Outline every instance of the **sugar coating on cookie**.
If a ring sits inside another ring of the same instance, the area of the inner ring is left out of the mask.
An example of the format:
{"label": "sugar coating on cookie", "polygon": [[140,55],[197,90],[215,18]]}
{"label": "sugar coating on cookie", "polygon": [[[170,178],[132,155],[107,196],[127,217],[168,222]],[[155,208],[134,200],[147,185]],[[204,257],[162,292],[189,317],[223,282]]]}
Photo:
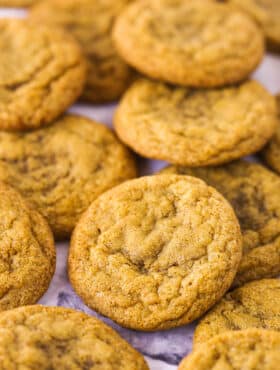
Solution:
{"label": "sugar coating on cookie", "polygon": [[279,368],[280,354],[280,333],[276,332],[259,329],[250,329],[237,332],[229,332],[216,336],[201,346],[195,351],[184,359],[179,366],[179,370],[215,370],[221,369],[240,370],[244,369],[249,370],[275,370]]}
{"label": "sugar coating on cookie", "polygon": [[[47,290],[55,270],[56,258],[54,243],[51,231],[47,223],[39,213],[29,206],[19,193],[7,185],[0,183],[0,223],[1,239],[0,262],[0,311],[9,309],[24,305],[36,303]],[[3,360],[0,354],[1,362],[1,366],[3,366]]]}
{"label": "sugar coating on cookie", "polygon": [[205,0],[198,1],[194,0],[139,0],[134,2],[125,9],[117,20],[113,32],[113,38],[118,51],[127,62],[144,74],[150,77],[179,85],[201,87],[215,87],[238,82],[244,80],[256,67],[262,59],[264,51],[263,34],[254,21],[243,12],[229,5]]}
{"label": "sugar coating on cookie", "polygon": [[0,26],[1,63],[0,68],[0,130],[23,130],[34,129],[49,124],[61,114],[75,101],[82,91],[85,82],[86,64],[79,47],[75,40],[63,31],[54,27],[49,27],[19,19],[0,19]]}
{"label": "sugar coating on cookie", "polygon": [[88,68],[87,80],[82,99],[94,102],[101,103],[118,99],[128,86],[132,78],[132,71],[128,66],[118,55],[112,43],[111,35],[112,27],[116,18],[130,0],[104,0],[100,1],[84,0],[46,0],[40,2],[32,8],[30,15],[31,18],[47,24],[55,24],[63,27],[73,35],[79,42],[87,58]]}
{"label": "sugar coating on cookie", "polygon": [[239,7],[246,12],[251,16],[259,23],[263,30],[265,34],[267,40],[268,48],[273,51],[280,51],[280,21],[279,23],[280,15],[280,0],[230,0],[230,3]]}
{"label": "sugar coating on cookie", "polygon": [[221,164],[255,152],[262,148],[275,132],[278,121],[277,117],[275,99],[265,88],[256,81],[248,81],[237,86],[220,89],[202,89],[180,88],[146,79],[140,79],[131,86],[124,96],[115,114],[114,123],[117,134],[123,141],[135,151],[145,157],[164,160],[171,163],[195,167]]}
{"label": "sugar coating on cookie", "polygon": [[136,169],[134,159],[126,147],[120,143],[111,131],[105,126],[89,119],[80,116],[69,114],[60,118],[50,126],[37,130],[24,133],[16,133],[0,132],[0,180],[4,181],[18,189],[47,219],[57,238],[64,238],[68,237],[81,215],[87,208],[93,200],[103,192],[120,183],[136,176]]}
{"label": "sugar coating on cookie", "polygon": [[86,369],[97,370],[101,369],[116,370],[148,370],[148,367],[142,355],[135,350],[112,329],[97,319],[80,312],[60,307],[46,307],[38,306],[29,306],[5,312],[0,316],[0,355],[2,368],[11,370],[22,369],[38,369],[42,370],[57,369]]}
{"label": "sugar coating on cookie", "polygon": [[215,190],[200,180],[191,177],[165,175],[140,178],[123,183],[100,196],[89,208],[79,222],[72,236],[68,265],[69,276],[75,290],[89,306],[126,327],[143,330],[155,330],[171,328],[191,322],[200,316],[222,297],[233,281],[241,256],[241,236],[238,222],[233,211],[225,199]]}
{"label": "sugar coating on cookie", "polygon": [[263,166],[255,163],[251,163],[243,161],[237,161],[230,164],[218,167],[198,168],[193,169],[179,166],[170,166],[159,173],[162,174],[175,174],[199,177],[209,185],[217,189],[230,203],[235,211],[241,227],[243,239],[243,256],[236,276],[233,285],[238,286],[250,281],[270,277],[277,277],[280,273],[280,196],[279,192],[280,186],[280,178]]}
{"label": "sugar coating on cookie", "polygon": [[277,96],[278,114],[278,123],[277,130],[275,134],[264,149],[262,153],[266,164],[279,174],[280,174],[280,95]]}
{"label": "sugar coating on cookie", "polygon": [[261,328],[271,330],[280,331],[280,279],[264,279],[248,283],[241,287],[226,294],[219,303],[202,318],[195,330],[194,341],[196,348],[203,343],[217,335],[227,331],[242,330],[252,328]]}

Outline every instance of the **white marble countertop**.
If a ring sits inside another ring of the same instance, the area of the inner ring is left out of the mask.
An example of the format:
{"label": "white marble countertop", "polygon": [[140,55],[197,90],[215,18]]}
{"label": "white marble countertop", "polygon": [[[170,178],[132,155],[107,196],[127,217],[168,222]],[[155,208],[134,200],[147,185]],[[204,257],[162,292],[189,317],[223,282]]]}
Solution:
{"label": "white marble countertop", "polygon": [[[57,243],[57,267],[55,275],[49,289],[39,303],[46,305],[70,307],[99,317],[118,331],[121,335],[137,349],[144,354],[146,358],[151,370],[175,370],[182,357],[191,351],[192,345],[192,335],[195,324],[188,325],[180,328],[166,331],[150,333],[138,332],[122,328],[108,319],[101,317],[84,305],[74,292],[69,283],[67,276],[67,270],[66,265],[68,249],[68,243]],[[280,92],[280,56],[272,55],[267,55],[263,62],[253,76],[261,82],[273,93]],[[92,118],[109,126],[111,126],[115,104],[101,106],[85,105],[78,104],[72,107],[70,111]],[[150,174],[163,167],[166,163],[159,161],[143,160],[140,161],[140,170],[142,175],[146,174]],[[23,17],[26,13],[22,10],[8,9],[0,9],[0,17]]]}

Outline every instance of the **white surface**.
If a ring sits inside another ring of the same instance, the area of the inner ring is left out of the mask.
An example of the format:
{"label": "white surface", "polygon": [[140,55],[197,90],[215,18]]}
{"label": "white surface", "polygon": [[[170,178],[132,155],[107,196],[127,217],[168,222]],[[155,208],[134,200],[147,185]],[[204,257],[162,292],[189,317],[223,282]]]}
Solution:
{"label": "white surface", "polygon": [[[176,364],[180,358],[191,350],[192,340],[193,325],[164,332],[152,333],[139,333],[121,328],[106,318],[105,321],[111,325],[117,330],[138,349],[150,356],[146,357],[151,369],[152,370],[172,370],[177,368]],[[90,314],[96,314],[86,307],[74,293],[67,279],[66,265],[68,245],[64,243],[57,245],[57,268],[56,273],[48,291],[39,303],[47,305],[62,305],[82,310]],[[273,93],[280,92],[280,58],[272,55],[268,55],[253,76],[260,81]],[[84,105],[79,104],[71,108],[70,111],[89,117],[108,125],[111,126],[115,105],[100,106]],[[141,170],[141,174],[149,174],[164,166],[164,162],[145,160],[140,160]],[[0,17],[5,17],[24,16],[25,11],[6,9],[0,9]]]}

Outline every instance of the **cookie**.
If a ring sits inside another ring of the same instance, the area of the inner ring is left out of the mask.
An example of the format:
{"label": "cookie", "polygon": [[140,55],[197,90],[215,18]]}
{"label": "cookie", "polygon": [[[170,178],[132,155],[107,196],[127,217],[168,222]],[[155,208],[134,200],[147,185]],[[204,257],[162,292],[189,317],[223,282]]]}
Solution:
{"label": "cookie", "polygon": [[0,74],[0,130],[21,130],[34,129],[50,123],[68,108],[76,99],[82,91],[85,79],[85,62],[77,43],[63,31],[18,19],[0,19],[0,28],[1,63]]}
{"label": "cookie", "polygon": [[[35,303],[47,290],[55,269],[56,254],[52,234],[46,222],[40,214],[36,211],[13,189],[0,182],[0,223],[1,239],[0,262],[0,311]],[[1,366],[3,365],[1,358],[0,360]]]}
{"label": "cookie", "polygon": [[30,132],[22,133],[14,133],[0,132],[0,179],[16,188],[45,216],[58,239],[67,238],[81,215],[95,198],[108,189],[126,180],[136,176],[136,170],[134,160],[129,151],[118,141],[110,130],[105,126],[83,117],[69,114],[62,117],[50,126]]}
{"label": "cookie", "polygon": [[188,88],[181,88],[144,79],[135,82],[125,94],[115,115],[114,122],[116,131],[121,140],[142,156],[155,159],[165,160],[172,163],[189,166],[200,166],[215,165],[227,162],[255,152],[264,146],[274,133],[277,125],[277,119],[275,99],[257,81],[249,81],[237,86],[221,89],[195,90]]}
{"label": "cookie", "polygon": [[219,334],[228,331],[242,330],[252,328],[261,328],[271,330],[280,331],[280,280],[276,279],[265,279],[248,283],[241,287],[229,293],[201,320],[196,328],[194,338],[195,347]]}
{"label": "cookie", "polygon": [[276,133],[262,152],[264,160],[265,160],[266,164],[279,174],[280,174],[280,95],[277,96],[278,112],[278,117],[279,119]]}
{"label": "cookie", "polygon": [[230,0],[231,3],[239,7],[246,12],[256,20],[260,25],[263,30],[266,37],[267,43],[268,48],[273,51],[280,51],[280,25],[279,21],[280,17],[280,4],[279,0]]}
{"label": "cookie", "polygon": [[111,30],[116,17],[130,0],[100,0],[96,1],[88,0],[46,0],[40,2],[37,6],[33,7],[31,13],[31,18],[45,23],[58,25],[62,26],[74,36],[79,42],[87,58],[88,66],[88,73],[86,85],[82,98],[89,101],[97,103],[101,103],[118,99],[126,89],[130,83],[132,78],[132,71],[124,61],[117,54],[111,40]]}
{"label": "cookie", "polygon": [[143,357],[135,350],[112,329],[97,319],[80,312],[60,307],[29,306],[4,312],[0,318],[0,352],[1,370],[34,369],[46,370],[53,369],[124,370],[149,370]]}
{"label": "cookie", "polygon": [[254,22],[243,12],[235,9],[229,5],[216,3],[212,1],[182,0],[138,0],[127,7],[122,13],[118,19],[113,30],[113,38],[117,49],[120,54],[128,63],[147,76],[167,82],[185,86],[204,87],[217,87],[242,81],[253,71],[262,59],[264,51],[263,34]]}
{"label": "cookie", "polygon": [[280,333],[272,331],[268,331],[259,329],[251,329],[238,332],[230,332],[215,337],[201,346],[195,351],[181,362],[178,370],[227,370],[275,370],[279,368],[280,354]]}
{"label": "cookie", "polygon": [[37,3],[40,0],[0,0],[0,6],[11,7],[27,7]]}
{"label": "cookie", "polygon": [[201,168],[191,169],[180,167],[169,167],[161,173],[178,174],[183,174],[200,178],[223,194],[233,207],[240,223],[243,237],[243,256],[234,282],[234,286],[239,286],[249,281],[269,277],[274,277],[280,274],[280,177],[279,177],[261,165],[254,163],[250,163],[243,161],[238,161],[234,163],[219,167]]}
{"label": "cookie", "polygon": [[128,181],[103,194],[94,202],[81,218],[72,236],[68,262],[68,269],[70,280],[74,288],[88,306],[111,318],[122,326],[142,330],[153,330],[166,329],[189,323],[200,316],[222,297],[231,284],[237,270],[241,255],[241,238],[239,226],[233,211],[226,201],[217,191],[198,179],[182,176],[152,176]]}

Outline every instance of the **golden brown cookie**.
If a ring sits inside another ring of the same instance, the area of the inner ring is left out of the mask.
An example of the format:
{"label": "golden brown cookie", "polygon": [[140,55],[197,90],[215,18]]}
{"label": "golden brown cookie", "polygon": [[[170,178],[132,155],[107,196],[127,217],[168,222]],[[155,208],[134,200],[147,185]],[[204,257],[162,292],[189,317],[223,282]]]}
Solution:
{"label": "golden brown cookie", "polygon": [[86,86],[82,98],[94,102],[101,103],[118,99],[128,86],[132,78],[132,71],[122,59],[117,54],[111,40],[111,30],[116,17],[129,1],[129,0],[56,0],[46,0],[40,2],[37,6],[33,7],[31,13],[31,18],[41,22],[54,24],[62,26],[74,36],[80,43],[87,58],[88,66],[88,73]]}
{"label": "golden brown cookie", "polygon": [[135,151],[145,157],[165,160],[172,163],[196,167],[224,163],[255,152],[265,145],[276,129],[277,119],[275,99],[257,81],[249,81],[237,86],[221,89],[195,90],[188,88],[181,88],[145,79],[141,79],[135,82],[124,96],[117,110],[114,121],[115,126],[118,136]]}
{"label": "golden brown cookie", "polygon": [[182,0],[139,0],[134,2],[125,9],[117,20],[113,32],[113,38],[118,51],[127,62],[141,72],[149,77],[180,85],[200,87],[215,87],[238,82],[244,80],[256,68],[263,56],[264,50],[264,43],[262,33],[255,23],[245,13],[226,4],[216,3],[212,1]]}
{"label": "golden brown cookie", "polygon": [[191,322],[200,316],[222,297],[231,284],[236,273],[241,257],[241,237],[238,222],[232,209],[221,195],[202,181],[191,177],[166,175],[145,177],[125,182],[100,196],[83,215],[76,228],[72,237],[68,263],[69,276],[75,290],[89,306],[126,327],[142,330],[155,330],[171,328]]}
{"label": "golden brown cookie", "polygon": [[14,133],[0,132],[0,179],[18,189],[26,198],[32,202],[47,219],[57,238],[65,238],[69,236],[79,218],[93,200],[103,192],[120,183],[136,176],[136,170],[134,160],[129,152],[116,138],[108,128],[89,119],[74,115],[65,115],[50,126],[39,130],[25,133]]}
{"label": "golden brown cookie", "polygon": [[30,6],[39,2],[41,0],[0,0],[0,6],[9,7],[26,7]]}
{"label": "golden brown cookie", "polygon": [[233,207],[239,220],[243,237],[243,256],[234,282],[234,286],[239,286],[249,281],[269,277],[274,277],[280,274],[280,177],[258,164],[240,161],[220,167],[199,168],[191,169],[180,167],[169,167],[161,173],[178,174],[184,174],[200,178],[223,194]]}
{"label": "golden brown cookie", "polygon": [[227,331],[242,330],[252,328],[261,328],[271,330],[280,331],[280,280],[276,279],[265,279],[248,283],[241,287],[229,293],[209,312],[205,316],[199,323],[195,330],[194,341],[196,347],[217,335]]}
{"label": "golden brown cookie", "polygon": [[51,369],[116,370],[149,370],[143,357],[135,350],[112,329],[97,319],[77,311],[60,307],[29,306],[1,313],[0,321],[0,354],[1,370],[34,369],[47,370]]}
{"label": "golden brown cookie", "polygon": [[[55,249],[52,234],[46,222],[40,214],[36,211],[13,189],[0,182],[0,226],[1,238],[0,261],[0,311],[9,309],[37,302],[47,289],[55,270]],[[3,364],[1,356],[0,357],[1,370]]]}
{"label": "golden brown cookie", "polygon": [[230,3],[239,7],[255,19],[259,23],[263,30],[267,40],[268,48],[273,51],[280,51],[280,1],[278,0],[230,0]]}
{"label": "golden brown cookie", "polygon": [[265,161],[271,168],[279,174],[280,174],[280,95],[277,96],[278,112],[278,117],[279,119],[276,133],[269,142],[267,146],[264,149],[262,153]]}
{"label": "golden brown cookie", "polygon": [[230,332],[215,337],[199,347],[197,351],[195,351],[181,362],[178,370],[266,370],[276,370],[279,368],[280,356],[280,333],[272,331],[268,331],[260,329],[251,329],[238,332]]}
{"label": "golden brown cookie", "polygon": [[34,129],[50,123],[68,108],[76,99],[82,91],[85,79],[85,63],[79,47],[74,40],[61,30],[40,25],[23,20],[9,19],[0,19],[0,42],[1,54],[0,77],[0,130],[21,130]]}

